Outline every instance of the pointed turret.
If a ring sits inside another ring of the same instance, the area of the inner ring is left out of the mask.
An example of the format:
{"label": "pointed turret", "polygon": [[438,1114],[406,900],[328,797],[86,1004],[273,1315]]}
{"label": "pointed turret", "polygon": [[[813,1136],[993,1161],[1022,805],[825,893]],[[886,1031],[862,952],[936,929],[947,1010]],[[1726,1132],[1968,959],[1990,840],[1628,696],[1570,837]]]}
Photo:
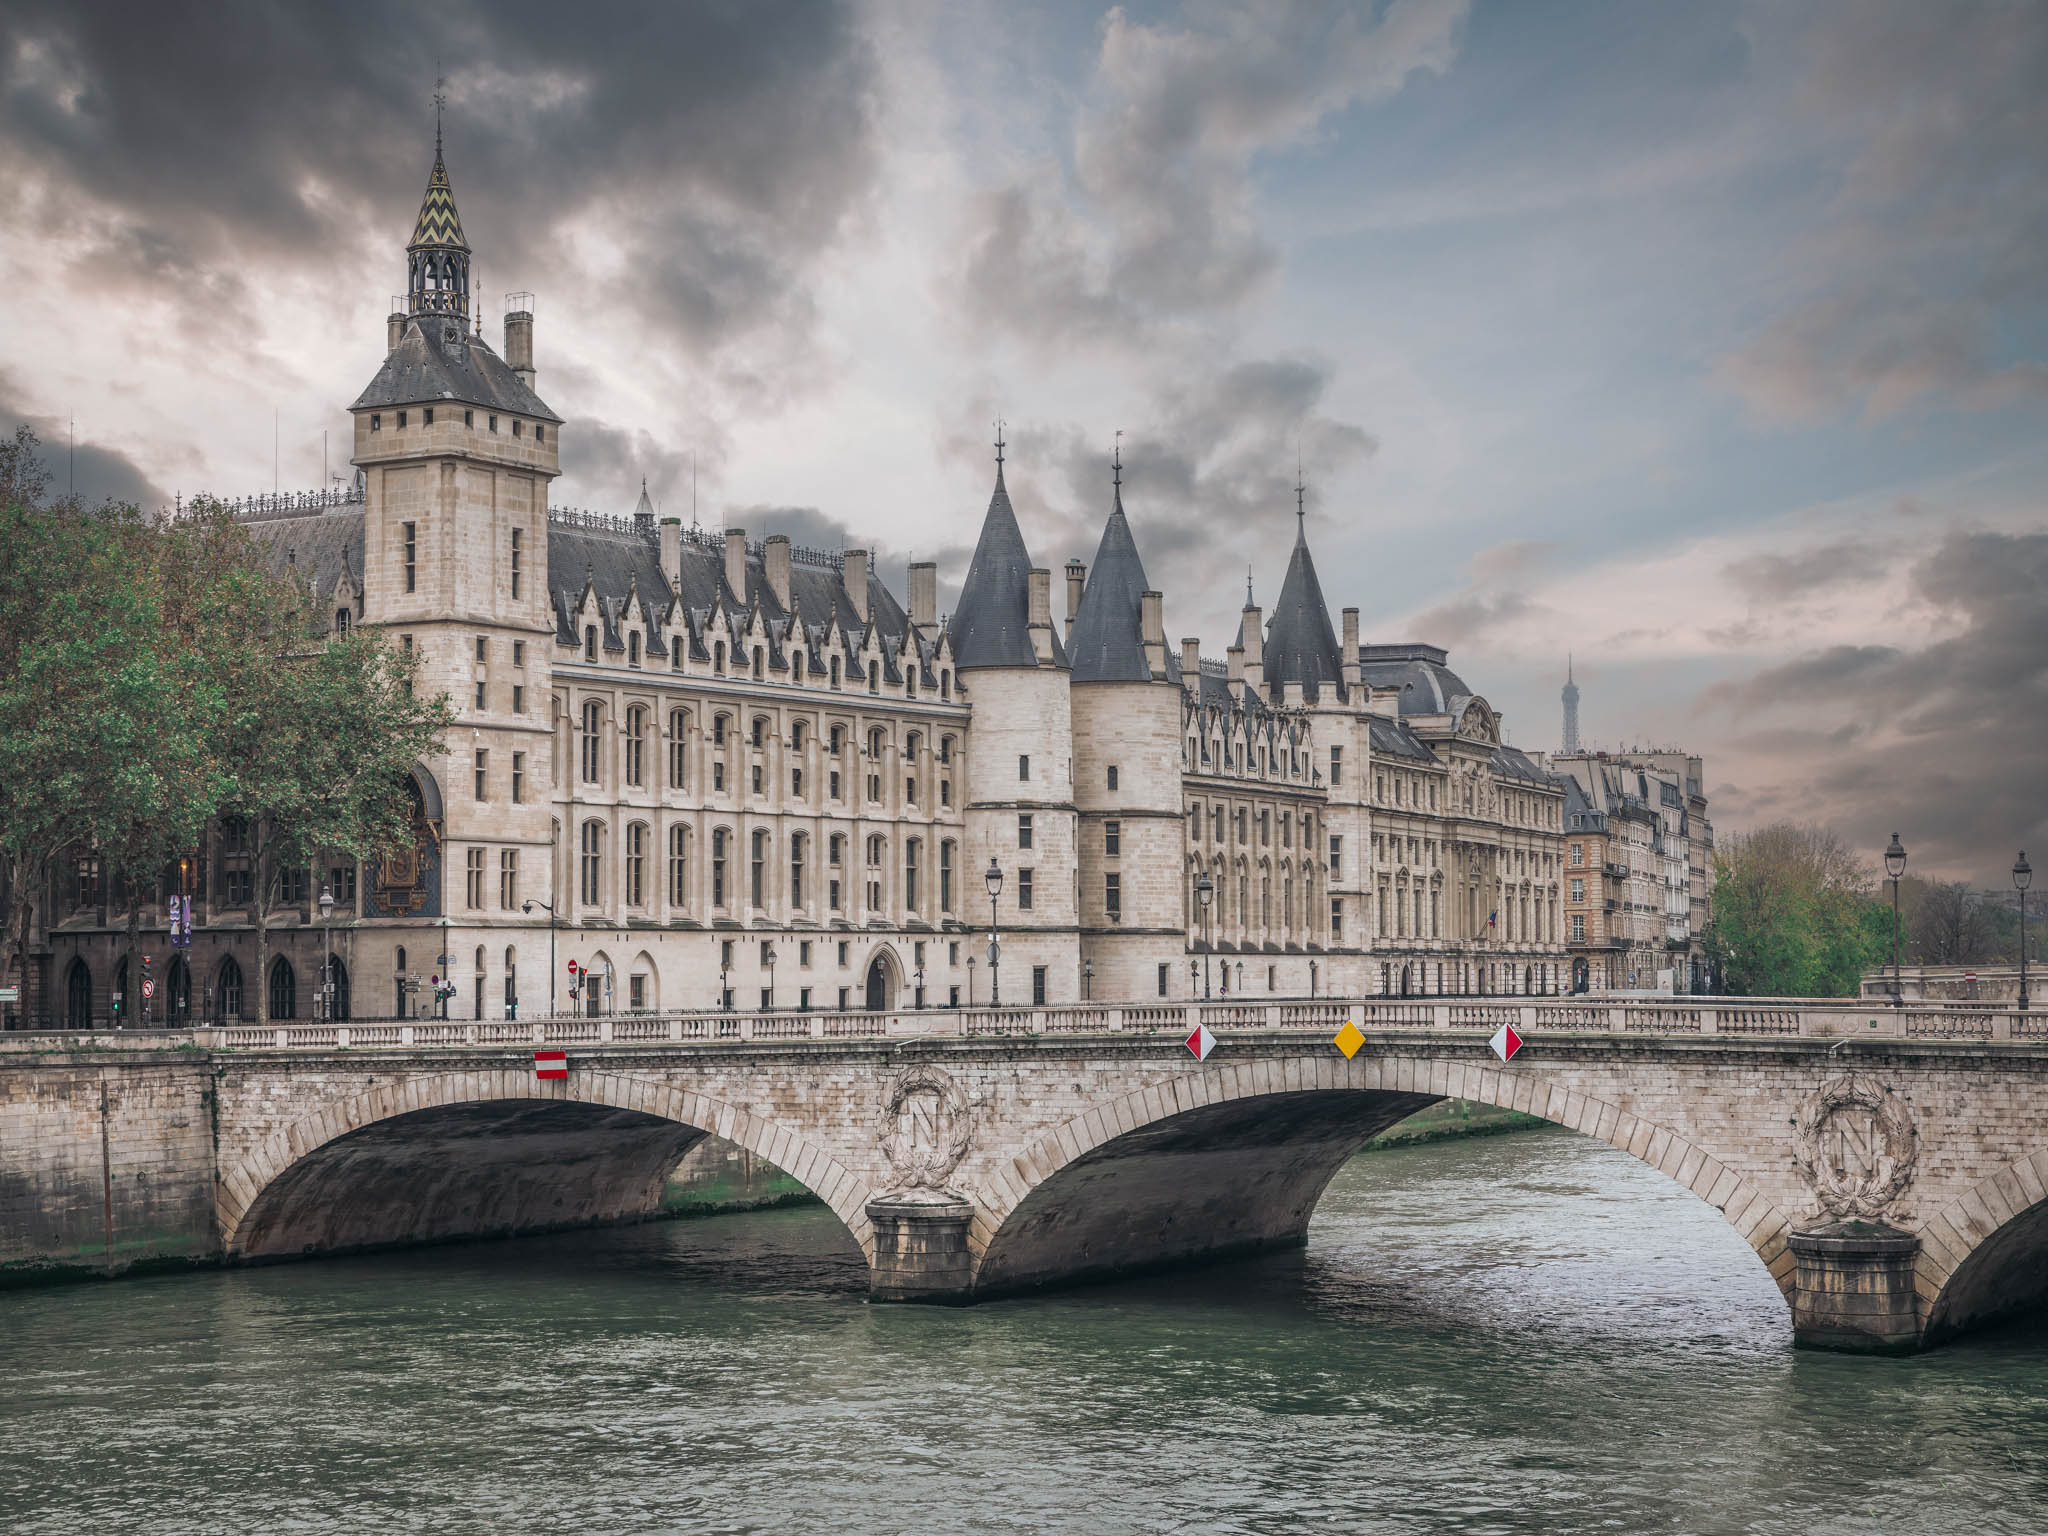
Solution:
{"label": "pointed turret", "polygon": [[442,153],[440,129],[437,123],[436,156],[408,250],[408,298],[410,315],[445,314],[467,317],[470,311],[469,285],[471,252],[462,231]]}
{"label": "pointed turret", "polygon": [[643,477],[640,495],[633,513],[633,525],[636,531],[645,534],[652,534],[656,525],[656,513],[647,489],[646,479]]}
{"label": "pointed turret", "polygon": [[1305,486],[1297,485],[1297,537],[1268,630],[1264,649],[1265,683],[1273,696],[1277,696],[1287,683],[1300,683],[1305,701],[1315,703],[1323,687],[1342,692],[1342,665],[1336,638],[1305,535]]}
{"label": "pointed turret", "polygon": [[1113,505],[1077,609],[1068,647],[1074,683],[1150,681],[1153,673],[1147,659],[1141,613],[1144,594],[1151,590],[1121,502],[1120,454],[1115,474]]}
{"label": "pointed turret", "polygon": [[[958,670],[999,667],[1034,667],[1041,664],[1030,632],[1036,620],[1032,610],[1033,566],[1006,489],[1002,458],[1003,440],[998,435],[995,486],[951,625]],[[1050,635],[1052,664],[1065,667],[1067,658],[1055,632]],[[1044,622],[1050,632],[1049,611]]]}

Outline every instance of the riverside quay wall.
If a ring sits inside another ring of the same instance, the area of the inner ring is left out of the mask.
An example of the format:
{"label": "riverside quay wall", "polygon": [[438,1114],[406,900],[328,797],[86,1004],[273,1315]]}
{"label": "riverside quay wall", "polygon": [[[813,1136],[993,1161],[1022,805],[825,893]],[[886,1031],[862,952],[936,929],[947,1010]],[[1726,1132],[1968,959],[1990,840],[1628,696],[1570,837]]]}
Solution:
{"label": "riverside quay wall", "polygon": [[[146,1263],[259,1261],[652,1218],[677,1163],[712,1134],[781,1169],[828,1204],[868,1263],[877,1300],[953,1301],[1301,1242],[1326,1182],[1365,1141],[1426,1104],[1457,1097],[1532,1114],[1611,1142],[1718,1209],[1783,1291],[1799,1341],[1825,1347],[1903,1351],[2038,1304],[2048,1283],[2048,1015],[1972,1009],[1912,1009],[1786,1000],[1623,1002],[1527,999],[1487,1003],[1352,1001],[836,1014],[773,1013],[235,1027],[174,1036],[0,1036],[0,1275],[111,1274]],[[1503,1027],[1527,1041],[1505,1062],[1493,1044]],[[1206,1061],[1185,1040],[1200,1025],[1217,1039]]]}

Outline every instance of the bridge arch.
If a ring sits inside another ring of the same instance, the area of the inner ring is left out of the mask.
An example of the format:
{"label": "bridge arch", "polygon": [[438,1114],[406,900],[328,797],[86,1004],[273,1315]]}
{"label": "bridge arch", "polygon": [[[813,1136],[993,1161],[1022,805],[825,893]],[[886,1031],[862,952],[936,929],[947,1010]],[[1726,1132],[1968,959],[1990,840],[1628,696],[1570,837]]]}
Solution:
{"label": "bridge arch", "polygon": [[1364,1142],[1429,1103],[1451,1096],[1528,1113],[1606,1141],[1658,1170],[1715,1207],[1755,1251],[1789,1302],[1794,1290],[1794,1258],[1786,1243],[1792,1224],[1775,1204],[1711,1153],[1664,1126],[1535,1074],[1442,1057],[1339,1058],[1320,1051],[1183,1071],[1070,1119],[1003,1168],[985,1191],[971,1237],[978,1292],[991,1294],[1173,1261],[1299,1243],[1327,1183]]}
{"label": "bridge arch", "polygon": [[2048,1148],[2043,1148],[1982,1178],[1920,1227],[1921,1247],[1915,1263],[1915,1287],[1926,1313],[1923,1340],[1929,1344],[1982,1324],[1999,1321],[2040,1304],[2048,1294]]}
{"label": "bridge arch", "polygon": [[662,1188],[680,1157],[708,1132],[755,1153],[811,1189],[830,1207],[871,1263],[875,1239],[865,1208],[873,1192],[826,1149],[786,1127],[736,1105],[646,1078],[577,1069],[568,1080],[538,1081],[525,1067],[441,1073],[368,1090],[308,1115],[264,1139],[221,1179],[215,1208],[224,1248],[230,1259],[277,1257],[640,1219],[657,1211]]}

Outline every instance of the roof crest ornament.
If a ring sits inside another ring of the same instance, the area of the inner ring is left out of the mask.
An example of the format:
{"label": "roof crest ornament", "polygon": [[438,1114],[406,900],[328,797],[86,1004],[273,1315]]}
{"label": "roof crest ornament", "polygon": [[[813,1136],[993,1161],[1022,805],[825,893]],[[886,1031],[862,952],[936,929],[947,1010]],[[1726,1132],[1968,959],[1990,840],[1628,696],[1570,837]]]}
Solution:
{"label": "roof crest ornament", "polygon": [[1113,462],[1113,484],[1120,494],[1121,478],[1120,441],[1123,434],[1123,429],[1117,429],[1114,435]]}

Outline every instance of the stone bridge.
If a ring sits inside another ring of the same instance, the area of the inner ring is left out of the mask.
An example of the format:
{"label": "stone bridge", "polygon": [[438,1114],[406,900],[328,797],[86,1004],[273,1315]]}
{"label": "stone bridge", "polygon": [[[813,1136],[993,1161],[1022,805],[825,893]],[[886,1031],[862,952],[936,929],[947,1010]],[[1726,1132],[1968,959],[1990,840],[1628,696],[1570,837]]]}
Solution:
{"label": "stone bridge", "polygon": [[[1610,1143],[1678,1182],[1719,1211],[1785,1293],[1800,1342],[1838,1347],[1909,1349],[2039,1302],[2048,1273],[2048,1016],[1951,1010],[1905,1013],[1863,1005],[1523,1002],[1509,1004],[1367,1002],[879,1015],[781,1015],[235,1028],[164,1040],[10,1038],[0,1053],[0,1265],[113,1268],[148,1259],[255,1261],[647,1218],[681,1155],[708,1133],[750,1149],[813,1189],[866,1257],[877,1299],[954,1301],[1301,1242],[1324,1187],[1363,1142],[1424,1105],[1449,1096],[1525,1111]],[[1505,1022],[1529,1038],[1510,1063],[1497,1060],[1486,1037]],[[537,1077],[536,1046],[566,1051],[566,1077]],[[1219,1037],[1206,1062],[1182,1043],[1198,1021]],[[1364,1036],[1348,1058],[1332,1037],[1348,1021]]]}

